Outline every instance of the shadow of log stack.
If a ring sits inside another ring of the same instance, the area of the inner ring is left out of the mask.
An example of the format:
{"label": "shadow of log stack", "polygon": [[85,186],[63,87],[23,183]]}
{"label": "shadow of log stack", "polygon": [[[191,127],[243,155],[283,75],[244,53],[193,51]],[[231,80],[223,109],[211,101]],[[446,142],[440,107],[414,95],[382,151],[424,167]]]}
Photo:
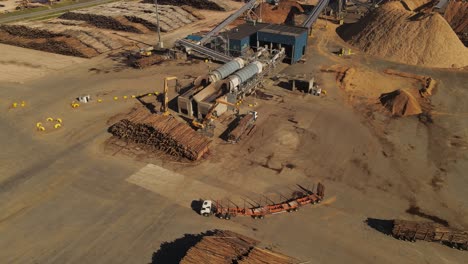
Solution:
{"label": "shadow of log stack", "polygon": [[[270,250],[257,247],[260,241],[241,235],[231,231],[219,230],[215,230],[199,235],[186,235],[183,239],[179,239],[171,243],[164,243],[159,251],[154,253],[152,263],[170,263],[193,264],[203,263],[206,264],[226,264],[237,263],[241,264],[256,263],[283,264],[288,264],[299,263],[299,261],[288,256]],[[174,252],[179,252],[179,254],[169,253]],[[186,245],[191,245],[188,249]]]}
{"label": "shadow of log stack", "polygon": [[174,117],[150,113],[144,108],[136,108],[123,119],[110,127],[109,132],[117,138],[154,148],[165,152],[173,156],[178,157],[186,158],[193,161],[198,160],[208,153],[208,148],[211,141],[199,134],[187,125],[178,121]]}

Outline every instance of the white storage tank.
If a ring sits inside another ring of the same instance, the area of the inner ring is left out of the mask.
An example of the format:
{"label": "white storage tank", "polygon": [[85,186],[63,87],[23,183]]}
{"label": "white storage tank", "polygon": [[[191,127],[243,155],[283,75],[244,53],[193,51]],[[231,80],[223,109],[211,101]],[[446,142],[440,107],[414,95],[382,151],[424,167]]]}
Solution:
{"label": "white storage tank", "polygon": [[225,64],[212,72],[209,77],[211,83],[213,83],[222,80],[233,73],[244,67],[245,63],[243,59],[240,58],[236,58],[231,61]]}

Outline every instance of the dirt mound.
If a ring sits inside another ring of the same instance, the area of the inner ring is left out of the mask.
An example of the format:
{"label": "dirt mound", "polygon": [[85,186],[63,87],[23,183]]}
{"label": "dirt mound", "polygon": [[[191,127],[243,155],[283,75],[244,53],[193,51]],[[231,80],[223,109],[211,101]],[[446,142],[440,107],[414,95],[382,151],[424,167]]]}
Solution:
{"label": "dirt mound", "polygon": [[[226,4],[221,0],[158,0],[158,4],[167,5],[181,6],[186,5],[194,7],[199,9],[203,9],[219,11],[226,11],[230,10],[229,6]],[[152,0],[145,0],[142,2],[149,3],[154,3],[154,1]]]}
{"label": "dirt mound", "polygon": [[453,29],[460,37],[466,46],[468,45],[468,2],[464,1],[450,1],[448,5],[444,14],[444,18],[446,19]]}
{"label": "dirt mound", "polygon": [[304,13],[304,10],[300,4],[295,1],[288,0],[284,1],[281,1],[277,6],[266,3],[263,3],[257,7],[256,12],[257,14],[261,14],[262,21],[266,23],[270,23],[279,24],[287,23],[292,24],[294,19],[295,15]]}
{"label": "dirt mound", "polygon": [[389,93],[385,93],[381,95],[379,99],[383,106],[391,112],[393,116],[404,116],[417,115],[422,113],[421,107],[417,100],[415,99],[411,93],[405,90],[400,90],[400,89]]}
{"label": "dirt mound", "polygon": [[354,24],[341,27],[338,31],[342,38],[366,53],[372,55],[407,64],[444,68],[455,67],[464,67],[468,65],[468,50],[466,49],[445,19],[437,13],[433,13],[427,14],[408,11],[398,2],[390,2],[371,12],[358,22]]}

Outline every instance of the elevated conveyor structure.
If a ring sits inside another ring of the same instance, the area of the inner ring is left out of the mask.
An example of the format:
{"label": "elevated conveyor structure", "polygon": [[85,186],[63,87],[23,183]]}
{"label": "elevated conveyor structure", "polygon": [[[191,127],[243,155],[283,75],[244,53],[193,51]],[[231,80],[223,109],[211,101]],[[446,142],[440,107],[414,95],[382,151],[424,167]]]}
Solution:
{"label": "elevated conveyor structure", "polygon": [[186,48],[207,56],[213,59],[214,60],[221,62],[226,63],[232,60],[233,59],[232,57],[213,50],[203,46],[197,44],[190,41],[186,39],[181,39],[176,42],[177,45],[180,45],[185,47]]}
{"label": "elevated conveyor structure", "polygon": [[200,45],[202,45],[206,43],[209,39],[220,31],[235,20],[245,12],[253,8],[257,5],[257,0],[251,0],[248,2],[243,6],[224,20],[224,21],[219,24],[213,29],[204,36],[200,41]]}
{"label": "elevated conveyor structure", "polygon": [[322,0],[318,2],[317,7],[316,5],[307,19],[306,19],[302,25],[302,27],[305,27],[310,29],[312,25],[318,18],[320,14],[325,8],[328,5],[329,1],[330,0]]}

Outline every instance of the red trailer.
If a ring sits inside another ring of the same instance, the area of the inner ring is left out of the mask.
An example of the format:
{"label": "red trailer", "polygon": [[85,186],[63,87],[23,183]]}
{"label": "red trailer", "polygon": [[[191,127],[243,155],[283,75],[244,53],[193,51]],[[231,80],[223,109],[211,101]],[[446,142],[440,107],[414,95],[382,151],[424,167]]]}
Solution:
{"label": "red trailer", "polygon": [[323,184],[319,183],[315,192],[302,188],[303,192],[297,192],[295,197],[291,198],[279,203],[274,203],[262,206],[258,206],[249,208],[243,208],[236,206],[232,207],[228,206],[224,206],[218,201],[205,200],[200,211],[200,214],[207,217],[211,215],[214,215],[221,219],[226,219],[228,220],[232,217],[239,216],[249,216],[255,219],[262,219],[269,214],[275,214],[296,211],[303,205],[320,203],[324,197],[324,192],[325,188]]}

